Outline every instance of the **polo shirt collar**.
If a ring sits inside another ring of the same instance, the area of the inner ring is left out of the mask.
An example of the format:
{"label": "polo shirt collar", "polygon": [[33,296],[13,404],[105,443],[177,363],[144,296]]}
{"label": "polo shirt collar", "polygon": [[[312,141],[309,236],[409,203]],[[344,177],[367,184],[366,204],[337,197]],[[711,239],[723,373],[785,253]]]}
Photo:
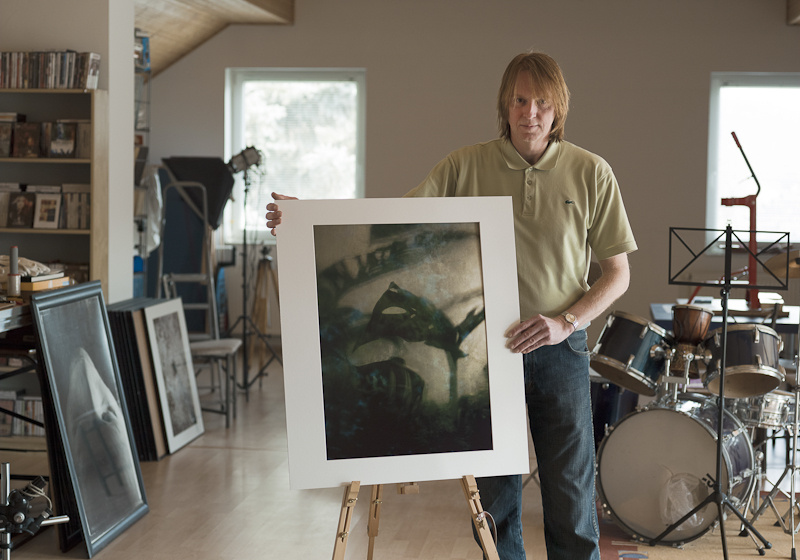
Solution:
{"label": "polo shirt collar", "polygon": [[551,142],[543,155],[535,165],[531,166],[518,152],[509,140],[504,140],[501,148],[504,159],[509,168],[513,170],[524,170],[532,167],[539,170],[552,170],[556,166],[562,147],[560,142]]}

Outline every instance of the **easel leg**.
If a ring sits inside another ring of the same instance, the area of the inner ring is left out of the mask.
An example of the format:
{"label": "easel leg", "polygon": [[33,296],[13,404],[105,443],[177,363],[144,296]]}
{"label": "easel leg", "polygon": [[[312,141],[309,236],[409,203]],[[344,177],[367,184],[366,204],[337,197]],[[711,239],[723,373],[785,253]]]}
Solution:
{"label": "easel leg", "polygon": [[478,534],[485,556],[487,560],[499,560],[499,556],[487,520],[485,513],[480,502],[479,492],[475,478],[471,475],[467,475],[462,478],[462,486],[471,512],[473,523]]}
{"label": "easel leg", "polygon": [[340,516],[333,553],[332,560],[344,560],[346,546],[355,505],[356,505],[358,493],[360,489],[360,481],[354,481],[345,488]]}
{"label": "easel leg", "polygon": [[368,560],[372,560],[373,558],[375,539],[378,535],[379,531],[379,521],[383,489],[382,485],[378,484],[373,485],[371,497],[368,524],[368,535],[369,539],[368,544]]}

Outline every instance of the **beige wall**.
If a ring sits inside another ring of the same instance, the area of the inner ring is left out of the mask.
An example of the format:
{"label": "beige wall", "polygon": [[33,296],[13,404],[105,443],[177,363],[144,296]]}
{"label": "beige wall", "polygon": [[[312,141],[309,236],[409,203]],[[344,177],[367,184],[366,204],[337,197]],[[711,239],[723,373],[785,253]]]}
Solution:
{"label": "beige wall", "polygon": [[[153,83],[152,161],[171,155],[224,155],[224,71],[226,67],[363,67],[367,69],[367,135],[366,186],[368,197],[399,197],[422,180],[431,167],[451,149],[495,137],[495,93],[504,66],[515,53],[531,48],[548,52],[561,63],[574,98],[566,129],[567,139],[605,157],[616,171],[640,249],[631,256],[633,286],[614,308],[649,317],[649,303],[688,295],[688,289],[667,284],[668,227],[700,227],[704,226],[709,83],[711,71],[800,71],[800,26],[786,26],[786,0],[538,0],[435,0],[297,0],[294,26],[231,26],[157,77]],[[231,293],[231,313],[235,318],[241,305]],[[229,290],[241,283],[233,271],[227,282]]]}

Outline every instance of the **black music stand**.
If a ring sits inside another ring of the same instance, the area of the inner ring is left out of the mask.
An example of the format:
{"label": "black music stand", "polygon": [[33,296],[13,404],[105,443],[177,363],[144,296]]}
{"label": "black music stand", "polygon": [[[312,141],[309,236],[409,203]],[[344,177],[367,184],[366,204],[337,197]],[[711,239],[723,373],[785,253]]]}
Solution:
{"label": "black music stand", "polygon": [[[759,555],[765,555],[765,550],[773,546],[766,540],[731,502],[728,496],[722,491],[720,481],[722,473],[723,450],[724,400],[725,371],[727,347],[728,300],[733,283],[731,262],[732,258],[732,238],[736,235],[729,224],[726,229],[712,241],[700,252],[696,254],[677,233],[680,228],[670,228],[669,260],[670,266],[669,283],[675,285],[703,286],[718,285],[706,282],[695,282],[679,281],[677,277],[711,247],[715,245],[724,234],[725,242],[724,277],[721,290],[722,316],[722,347],[719,371],[718,426],[716,468],[714,477],[707,473],[706,484],[713,490],[708,496],[690,511],[649,542],[650,546],[654,546],[683,523],[712,502],[717,505],[723,556],[728,559],[727,543],[724,522],[724,511],[726,507],[736,515],[742,523],[742,527],[761,541],[764,546],[760,548],[754,538]],[[764,252],[772,248],[785,236],[788,255],[789,234],[778,232],[761,232],[764,233],[778,233],[782,236],[766,249],[756,254],[747,249],[750,256],[758,260],[774,279],[779,282],[779,286],[771,285],[764,286],[747,284],[739,287],[777,289],[788,289],[788,259],[785,277],[783,282],[757,258]],[[694,257],[674,277],[672,273],[672,240],[673,234]],[[682,228],[686,231],[720,232],[720,230],[689,228]],[[741,246],[748,246],[736,236]],[[750,235],[755,236],[758,232],[749,230]]]}

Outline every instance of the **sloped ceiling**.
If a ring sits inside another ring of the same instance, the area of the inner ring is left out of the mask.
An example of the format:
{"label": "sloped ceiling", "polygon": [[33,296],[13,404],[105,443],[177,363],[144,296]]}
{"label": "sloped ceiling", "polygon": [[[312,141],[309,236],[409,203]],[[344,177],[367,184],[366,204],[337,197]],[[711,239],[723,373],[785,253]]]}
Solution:
{"label": "sloped ceiling", "polygon": [[[259,24],[292,25],[294,21],[294,0],[135,0],[135,26],[150,36],[151,72],[156,75],[187,54],[230,24]],[[800,0],[786,0],[786,24],[791,25],[800,25]]]}
{"label": "sloped ceiling", "polygon": [[212,37],[230,24],[262,24],[291,25],[294,21],[294,0],[135,0],[135,26],[150,37],[151,74],[156,75]]}

